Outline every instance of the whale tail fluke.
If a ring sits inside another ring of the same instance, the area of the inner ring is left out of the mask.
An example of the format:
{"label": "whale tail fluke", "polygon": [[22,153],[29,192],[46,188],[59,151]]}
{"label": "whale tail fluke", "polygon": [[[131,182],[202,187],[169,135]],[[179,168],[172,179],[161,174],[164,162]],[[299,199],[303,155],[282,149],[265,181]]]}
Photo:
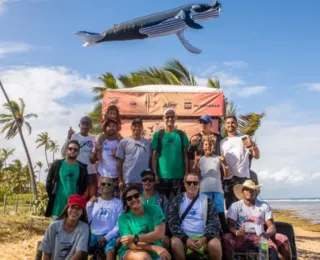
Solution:
{"label": "whale tail fluke", "polygon": [[176,35],[178,36],[178,37],[180,41],[185,48],[192,53],[196,54],[200,54],[202,51],[196,47],[192,45],[185,39],[184,34],[184,30],[179,31]]}
{"label": "whale tail fluke", "polygon": [[85,43],[83,45],[84,47],[97,44],[98,42],[104,38],[104,35],[102,35],[98,33],[89,32],[85,31],[79,31],[74,33],[85,41]]}

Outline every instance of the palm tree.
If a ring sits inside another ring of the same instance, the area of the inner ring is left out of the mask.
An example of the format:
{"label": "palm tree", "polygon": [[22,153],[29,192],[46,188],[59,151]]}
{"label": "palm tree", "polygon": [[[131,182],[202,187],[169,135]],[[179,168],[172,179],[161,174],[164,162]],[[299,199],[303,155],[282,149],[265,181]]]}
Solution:
{"label": "palm tree", "polygon": [[12,161],[6,169],[5,167],[6,173],[6,182],[10,189],[12,193],[17,193],[17,192],[21,193],[28,188],[29,188],[30,180],[30,176],[28,171],[28,167],[23,165],[21,161],[18,159]]}
{"label": "palm tree", "polygon": [[7,164],[6,163],[9,157],[12,156],[15,150],[16,149],[6,149],[4,148],[0,150],[1,152],[1,160],[3,161],[5,169],[7,166]]}
{"label": "palm tree", "polygon": [[52,152],[53,157],[53,161],[55,160],[55,156],[54,158],[55,153],[59,152],[60,148],[60,147],[57,142],[58,141],[50,141],[49,149],[51,153]]}
{"label": "palm tree", "polygon": [[35,164],[38,166],[39,170],[39,173],[38,180],[40,184],[41,171],[43,166],[43,163],[40,161],[39,161]]}
{"label": "palm tree", "polygon": [[[20,113],[25,111],[21,111],[20,107],[14,107],[13,103],[10,100],[1,81],[0,82],[0,86],[9,106],[8,108],[11,112],[13,117],[15,127],[16,125],[17,127],[15,128],[19,133],[27,158],[28,162],[28,167],[29,171],[32,190],[34,198],[34,199],[38,199],[36,184],[33,168],[31,159],[24,137],[22,131],[22,127],[25,120],[26,119],[33,117],[37,118],[37,114],[27,114],[28,118],[22,113]],[[11,136],[13,131],[12,129],[10,134],[9,134],[10,126],[6,127],[6,125],[5,126],[7,130],[9,127],[9,129],[7,133],[7,137],[6,138]],[[7,117],[3,119],[8,119],[8,117]],[[9,124],[7,120],[6,124]],[[31,130],[31,127],[28,129]],[[15,133],[14,136],[16,135]],[[1,119],[1,115],[0,118]],[[1,124],[1,120],[0,121]]]}
{"label": "palm tree", "polygon": [[38,138],[36,139],[36,143],[38,144],[36,148],[38,148],[42,146],[44,146],[45,152],[45,156],[47,165],[49,168],[49,163],[47,154],[47,150],[49,149],[51,141],[50,137],[49,137],[47,132],[40,132],[42,133],[38,134]]}

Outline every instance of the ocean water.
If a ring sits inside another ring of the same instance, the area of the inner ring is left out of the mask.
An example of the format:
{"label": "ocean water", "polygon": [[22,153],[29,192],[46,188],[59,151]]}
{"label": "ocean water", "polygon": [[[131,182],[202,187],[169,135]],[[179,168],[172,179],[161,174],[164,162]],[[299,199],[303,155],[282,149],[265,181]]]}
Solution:
{"label": "ocean water", "polygon": [[314,224],[319,223],[320,225],[320,198],[296,198],[294,199],[264,199],[264,201],[268,202],[273,209],[283,209],[292,210],[296,211],[297,215],[304,218],[310,219]]}

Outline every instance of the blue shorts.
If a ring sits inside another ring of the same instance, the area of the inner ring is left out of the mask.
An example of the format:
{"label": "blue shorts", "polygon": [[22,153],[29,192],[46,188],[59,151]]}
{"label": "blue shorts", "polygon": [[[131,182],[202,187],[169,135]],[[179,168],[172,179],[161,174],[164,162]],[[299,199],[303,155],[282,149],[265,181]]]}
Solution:
{"label": "blue shorts", "polygon": [[[96,235],[92,233],[90,235],[89,252],[89,253],[93,253],[98,246],[99,246],[98,241],[98,240],[106,235],[107,234],[100,235]],[[116,238],[114,238],[109,241],[106,242],[108,243],[104,246],[104,250],[105,254],[110,250],[116,247]]]}
{"label": "blue shorts", "polygon": [[215,206],[217,212],[220,213],[220,212],[224,212],[224,194],[219,192],[203,192],[201,193],[209,197],[213,202]]}

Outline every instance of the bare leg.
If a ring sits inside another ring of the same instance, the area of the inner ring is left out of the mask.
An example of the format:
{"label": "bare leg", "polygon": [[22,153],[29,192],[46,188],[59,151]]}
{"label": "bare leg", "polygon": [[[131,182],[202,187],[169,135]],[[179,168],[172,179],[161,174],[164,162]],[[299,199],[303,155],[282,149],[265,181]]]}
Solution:
{"label": "bare leg", "polygon": [[146,252],[144,251],[138,251],[128,250],[124,256],[123,260],[152,260],[151,256]]}
{"label": "bare leg", "polygon": [[208,249],[209,259],[212,260],[221,260],[222,258],[222,252],[221,241],[217,238],[213,239],[211,239],[208,244]]}
{"label": "bare leg", "polygon": [[175,260],[184,260],[186,259],[185,252],[185,247],[182,241],[178,238],[175,237],[171,239],[171,247],[173,255]]}
{"label": "bare leg", "polygon": [[163,246],[169,253],[170,247],[170,238],[169,237],[165,235],[163,239]]}
{"label": "bare leg", "polygon": [[285,242],[279,249],[279,258],[282,260],[291,260],[292,258],[292,253],[289,241]]}
{"label": "bare leg", "polygon": [[109,260],[116,260],[115,250],[113,249],[112,249],[108,251],[106,255],[106,259]]}

